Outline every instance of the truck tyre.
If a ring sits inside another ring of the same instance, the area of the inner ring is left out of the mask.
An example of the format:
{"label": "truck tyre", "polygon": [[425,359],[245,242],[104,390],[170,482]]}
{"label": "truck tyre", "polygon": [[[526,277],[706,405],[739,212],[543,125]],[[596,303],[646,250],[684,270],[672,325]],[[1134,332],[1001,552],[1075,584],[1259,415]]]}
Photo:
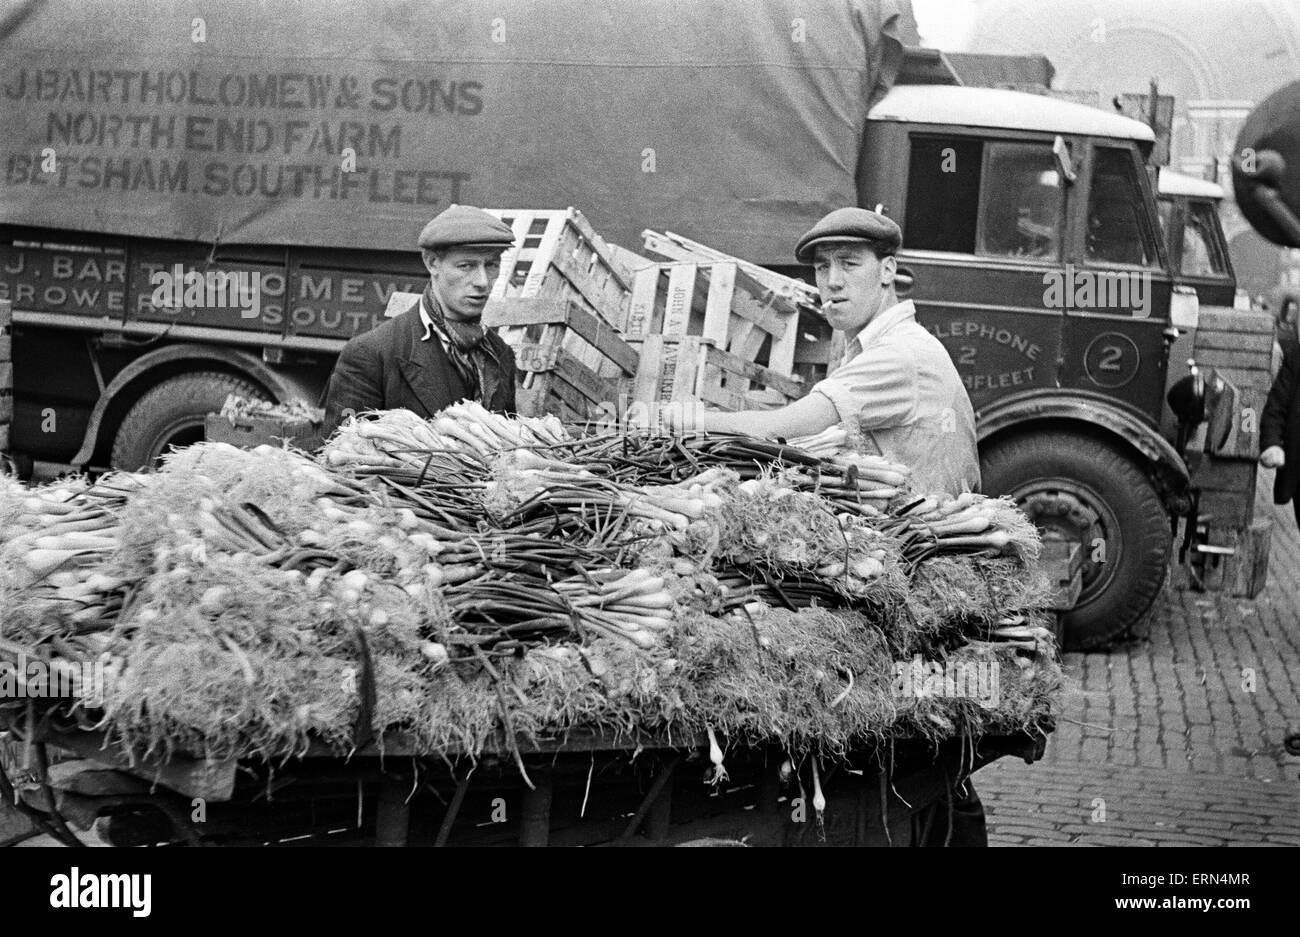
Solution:
{"label": "truck tyre", "polygon": [[982,452],[981,465],[984,492],[993,495],[1011,495],[1040,529],[1059,531],[1084,550],[1083,590],[1075,607],[1062,615],[1063,645],[1069,651],[1101,648],[1128,633],[1145,618],[1160,591],[1166,578],[1172,538],[1168,516],[1154,485],[1140,466],[1116,446],[1095,437],[1062,429],[1018,435],[996,441]]}
{"label": "truck tyre", "polygon": [[220,410],[229,393],[253,399],[269,400],[268,396],[256,385],[245,379],[221,372],[199,372],[166,379],[145,393],[128,411],[116,434],[111,459],[113,467],[131,471],[155,465],[171,446],[182,447],[204,440],[204,423],[206,414]]}

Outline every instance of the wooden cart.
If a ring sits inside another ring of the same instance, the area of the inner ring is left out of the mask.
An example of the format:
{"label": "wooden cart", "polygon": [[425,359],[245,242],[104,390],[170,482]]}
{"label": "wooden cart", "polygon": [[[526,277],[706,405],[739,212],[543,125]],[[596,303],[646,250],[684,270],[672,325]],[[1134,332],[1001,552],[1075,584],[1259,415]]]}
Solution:
{"label": "wooden cart", "polygon": [[214,844],[548,845],[914,845],[928,836],[924,823],[945,820],[947,792],[989,762],[1011,753],[1031,762],[1042,756],[1046,736],[987,736],[973,745],[902,740],[885,749],[862,749],[837,762],[822,761],[818,777],[826,802],[820,817],[815,809],[811,760],[782,772],[787,755],[777,746],[731,749],[725,757],[727,780],[711,785],[707,739],[642,735],[624,738],[577,732],[524,745],[518,761],[502,739],[476,761],[450,753],[444,758],[416,757],[403,739],[389,736],[344,757],[319,747],[286,762],[128,759],[99,734],[53,718],[32,720],[11,708],[0,715],[16,742],[44,754],[46,747],[64,760],[48,768],[45,785],[28,793],[31,805],[83,827],[106,816],[109,841],[123,845],[163,843]]}

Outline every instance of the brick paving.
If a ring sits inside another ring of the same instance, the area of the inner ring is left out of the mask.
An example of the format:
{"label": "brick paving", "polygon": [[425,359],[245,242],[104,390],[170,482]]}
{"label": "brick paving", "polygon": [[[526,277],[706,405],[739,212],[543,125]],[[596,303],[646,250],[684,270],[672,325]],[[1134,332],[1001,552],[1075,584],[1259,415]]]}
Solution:
{"label": "brick paving", "polygon": [[1067,691],[1063,719],[1041,762],[1030,765],[1004,758],[977,773],[975,782],[988,812],[991,845],[1300,845],[1300,757],[1287,755],[1282,745],[1287,732],[1300,732],[1300,539],[1292,507],[1271,504],[1272,472],[1260,472],[1256,517],[1273,517],[1269,578],[1266,589],[1253,601],[1191,591],[1181,570],[1175,569],[1140,640],[1105,654],[1066,654]]}

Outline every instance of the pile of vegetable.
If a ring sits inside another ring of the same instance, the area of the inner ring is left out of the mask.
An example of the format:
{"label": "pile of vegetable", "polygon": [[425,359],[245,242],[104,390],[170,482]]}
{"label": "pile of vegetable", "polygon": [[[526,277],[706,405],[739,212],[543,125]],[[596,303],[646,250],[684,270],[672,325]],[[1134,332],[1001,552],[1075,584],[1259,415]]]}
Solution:
{"label": "pile of vegetable", "polygon": [[[344,752],[370,740],[392,740],[429,754],[517,747],[520,739],[577,728],[688,737],[712,733],[734,743],[780,741],[792,750],[838,752],[872,740],[1045,730],[1054,716],[1061,675],[1043,615],[1047,586],[1034,574],[1038,534],[1012,503],[972,494],[950,499],[912,491],[907,467],[852,453],[849,435],[832,431],[796,445],[729,436],[574,435],[554,419],[508,419],[465,401],[426,421],[402,410],[350,418],[316,457],[285,447],[199,444],[172,453],[156,473],[115,473],[33,489],[0,479],[0,653],[103,664],[103,695],[74,706],[75,715],[138,753],[289,757],[320,741]],[[897,686],[901,664],[921,659],[942,666],[996,667],[1000,683],[997,703]]]}

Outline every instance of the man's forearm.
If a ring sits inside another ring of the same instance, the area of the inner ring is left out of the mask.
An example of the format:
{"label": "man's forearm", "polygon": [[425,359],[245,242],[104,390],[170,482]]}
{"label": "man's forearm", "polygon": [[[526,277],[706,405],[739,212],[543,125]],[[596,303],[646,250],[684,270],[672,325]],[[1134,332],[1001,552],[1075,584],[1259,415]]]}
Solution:
{"label": "man's forearm", "polygon": [[697,412],[691,428],[706,432],[734,433],[763,438],[793,438],[817,433],[838,422],[838,415],[831,401],[820,393],[813,393],[784,407],[766,411],[714,412]]}

